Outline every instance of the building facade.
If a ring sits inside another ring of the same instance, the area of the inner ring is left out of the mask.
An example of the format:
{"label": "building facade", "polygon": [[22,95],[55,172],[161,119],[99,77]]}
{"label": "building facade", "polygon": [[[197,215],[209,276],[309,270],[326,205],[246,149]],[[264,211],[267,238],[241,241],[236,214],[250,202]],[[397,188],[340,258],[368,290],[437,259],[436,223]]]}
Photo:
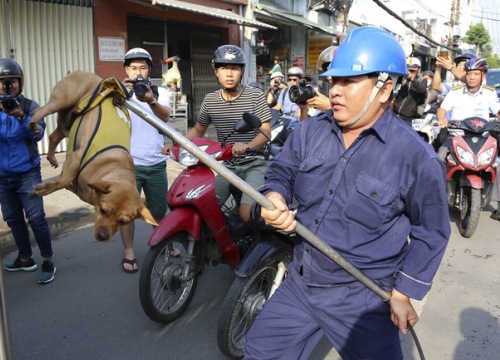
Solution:
{"label": "building facade", "polygon": [[[154,63],[153,82],[159,86],[162,82],[162,76],[171,66],[162,62],[169,57],[178,56],[181,60],[177,63],[182,79],[179,91],[187,99],[189,125],[193,125],[205,94],[218,88],[211,64],[214,49],[223,44],[233,44],[241,46],[248,58],[243,83],[249,83],[258,80],[264,88],[269,80],[262,72],[272,64],[272,56],[280,55],[284,70],[293,65],[302,67],[305,72],[314,72],[315,60],[321,49],[337,41],[338,34],[333,25],[331,13],[316,11],[309,7],[313,2],[304,0],[284,1],[216,0],[29,0],[0,0],[0,57],[13,57],[22,65],[25,75],[25,95],[42,104],[46,102],[54,85],[69,72],[76,70],[94,72],[102,77],[114,76],[120,79],[125,76],[122,60],[126,51],[133,47],[143,47],[151,53]],[[55,115],[47,119],[49,133],[56,127]],[[41,143],[41,149],[44,153],[48,146],[47,136]],[[65,151],[65,143],[57,150]]]}

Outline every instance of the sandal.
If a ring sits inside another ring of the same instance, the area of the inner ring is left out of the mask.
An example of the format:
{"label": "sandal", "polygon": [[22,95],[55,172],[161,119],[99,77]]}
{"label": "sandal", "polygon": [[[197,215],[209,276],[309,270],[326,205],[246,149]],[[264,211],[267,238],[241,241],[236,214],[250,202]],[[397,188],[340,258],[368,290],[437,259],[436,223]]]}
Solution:
{"label": "sandal", "polygon": [[[121,263],[122,265],[122,270],[127,273],[136,273],[138,270],[136,259],[132,259],[132,260],[124,258],[123,258]],[[129,269],[124,266],[126,264],[132,266],[132,269]]]}

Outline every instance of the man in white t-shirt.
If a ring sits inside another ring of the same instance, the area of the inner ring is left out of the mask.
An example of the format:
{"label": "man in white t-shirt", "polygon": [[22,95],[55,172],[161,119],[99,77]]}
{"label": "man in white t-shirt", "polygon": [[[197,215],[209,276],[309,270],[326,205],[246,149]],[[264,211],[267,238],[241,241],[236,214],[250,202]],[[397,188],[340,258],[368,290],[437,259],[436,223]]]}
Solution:
{"label": "man in white t-shirt", "polygon": [[[489,119],[490,113],[499,116],[500,104],[496,95],[495,88],[487,85],[483,85],[483,80],[488,69],[488,65],[485,59],[475,57],[469,60],[465,65],[465,84],[456,86],[446,96],[437,112],[437,117],[439,126],[444,127],[448,126],[447,118],[454,120],[462,120],[469,117],[477,116],[485,119]],[[455,131],[449,131],[448,139],[443,143],[438,152],[441,159],[444,160],[451,144],[451,137],[464,133]]]}
{"label": "man in white t-shirt", "polygon": [[[158,130],[133,112],[129,111],[132,126],[131,145],[131,153],[135,167],[135,174],[137,186],[139,193],[144,192],[148,208],[157,222],[161,221],[167,211],[166,196],[168,185],[166,166],[167,155],[162,152],[164,144],[164,137]],[[144,109],[150,112],[159,119],[165,122],[169,121],[170,110],[169,92],[163,88],[150,85],[149,78],[152,66],[152,59],[150,54],[142,48],[133,48],[127,52],[123,62],[127,76],[122,82],[132,91],[132,98],[138,100]],[[132,222],[121,227],[121,235],[125,250],[125,255],[122,261],[122,271],[135,274],[138,270],[133,244],[135,224]]]}

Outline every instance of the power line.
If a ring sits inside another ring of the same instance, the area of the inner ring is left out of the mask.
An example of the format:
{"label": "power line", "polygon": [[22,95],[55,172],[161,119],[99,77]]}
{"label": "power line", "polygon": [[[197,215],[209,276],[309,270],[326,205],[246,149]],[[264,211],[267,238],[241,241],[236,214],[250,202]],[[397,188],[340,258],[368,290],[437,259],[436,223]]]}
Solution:
{"label": "power line", "polygon": [[482,16],[476,15],[471,15],[471,17],[487,20],[498,22],[500,22],[500,19],[495,19]]}
{"label": "power line", "polygon": [[418,4],[426,11],[436,16],[443,17],[443,18],[447,18],[447,17],[440,14],[426,5],[420,1],[419,0],[415,0],[417,4]]}
{"label": "power line", "polygon": [[373,0],[376,4],[392,16],[399,20],[404,25],[409,28],[418,35],[426,39],[429,43],[433,44],[442,48],[445,48],[453,52],[457,51],[444,45],[434,40],[418,30],[411,25],[398,15],[379,1],[380,0]]}

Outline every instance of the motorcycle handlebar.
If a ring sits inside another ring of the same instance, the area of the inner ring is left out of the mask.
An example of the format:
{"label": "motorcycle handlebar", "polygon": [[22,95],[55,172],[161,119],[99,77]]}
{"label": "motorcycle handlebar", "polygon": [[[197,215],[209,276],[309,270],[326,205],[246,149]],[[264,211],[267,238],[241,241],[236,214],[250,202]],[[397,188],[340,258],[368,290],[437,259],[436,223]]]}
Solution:
{"label": "motorcycle handlebar", "polygon": [[248,155],[258,155],[267,156],[268,154],[268,150],[266,149],[260,149],[248,148],[245,150],[245,154]]}

